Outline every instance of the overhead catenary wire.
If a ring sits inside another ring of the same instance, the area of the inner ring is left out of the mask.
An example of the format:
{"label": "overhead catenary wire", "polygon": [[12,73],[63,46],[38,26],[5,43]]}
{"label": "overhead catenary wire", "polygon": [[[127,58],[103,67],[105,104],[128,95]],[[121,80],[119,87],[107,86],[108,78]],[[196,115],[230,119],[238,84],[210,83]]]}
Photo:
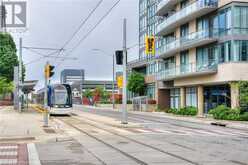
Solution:
{"label": "overhead catenary wire", "polygon": [[80,30],[86,23],[95,12],[99,6],[100,6],[103,1],[104,0],[100,0],[97,4],[89,14],[82,22],[76,30],[69,39],[69,41],[68,39],[62,47],[62,49],[66,47],[72,40],[77,34]]}
{"label": "overhead catenary wire", "polygon": [[41,57],[38,58],[24,64],[24,65],[28,65],[32,64],[36,62],[40,62],[38,61],[40,60],[51,57],[53,55],[57,53],[60,53],[60,51],[53,52],[49,54],[45,55],[35,51],[31,50],[29,51],[31,51],[41,56]]}
{"label": "overhead catenary wire", "polygon": [[[81,29],[91,17],[95,12],[100,5],[102,4],[103,0],[100,0],[96,5],[91,11],[85,19],[84,18],[82,22],[76,30],[69,39],[70,40],[67,40],[64,44],[61,49],[64,49],[73,39]],[[57,54],[57,57],[61,55],[59,54],[61,53]],[[58,58],[55,58],[55,63],[57,59]]]}
{"label": "overhead catenary wire", "polygon": [[[71,50],[64,56],[70,56],[73,51],[79,47],[77,46],[80,46],[82,42],[86,40],[91,33],[99,26],[102,22],[112,11],[119,3],[121,0],[117,0],[119,1],[116,1],[112,7],[105,13],[93,27],[90,31],[89,30],[85,36],[84,34],[84,36]],[[63,63],[65,61],[63,60],[55,67],[57,67]]]}

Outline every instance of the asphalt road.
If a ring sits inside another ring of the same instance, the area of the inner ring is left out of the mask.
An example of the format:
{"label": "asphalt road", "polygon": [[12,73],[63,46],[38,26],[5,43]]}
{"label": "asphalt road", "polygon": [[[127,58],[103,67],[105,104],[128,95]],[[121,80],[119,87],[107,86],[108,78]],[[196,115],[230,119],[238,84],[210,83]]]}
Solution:
{"label": "asphalt road", "polygon": [[[77,120],[86,122],[89,119],[87,114],[94,115],[96,116],[87,129],[91,131],[95,129],[96,132],[101,130],[106,132],[98,138],[92,135],[98,142],[103,143],[107,142],[109,145],[119,152],[122,156],[124,154],[120,152],[129,153],[125,156],[133,160],[133,164],[161,164],[188,164],[211,165],[248,165],[248,131],[232,129],[228,128],[196,123],[165,118],[160,116],[150,116],[142,114],[128,114],[128,121],[134,123],[141,125],[137,128],[129,128],[124,130],[130,132],[127,134],[117,133],[113,132],[114,128],[110,126],[104,126],[98,121],[97,117],[108,117],[116,120],[117,122],[121,117],[121,113],[117,111],[80,107],[82,106],[75,106],[75,114],[81,114],[77,116]],[[77,129],[83,133],[90,133],[85,130],[86,126],[82,126],[78,125]],[[119,146],[119,142],[121,142],[128,143],[127,148],[123,148]],[[138,154],[136,153],[141,151],[139,150],[145,151]],[[135,157],[139,160],[134,161]],[[73,123],[79,123],[74,121]]]}

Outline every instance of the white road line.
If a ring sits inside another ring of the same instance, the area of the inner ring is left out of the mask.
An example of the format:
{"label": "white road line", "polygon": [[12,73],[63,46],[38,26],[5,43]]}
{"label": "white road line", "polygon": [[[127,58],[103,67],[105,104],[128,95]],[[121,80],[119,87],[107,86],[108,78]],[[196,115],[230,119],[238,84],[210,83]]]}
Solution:
{"label": "white road line", "polygon": [[141,129],[134,129],[142,133],[151,133],[153,131]]}
{"label": "white road line", "polygon": [[17,159],[0,159],[0,165],[10,165],[17,164]]}
{"label": "white road line", "polygon": [[19,147],[17,146],[0,146],[0,150],[9,149],[17,149]]}
{"label": "white road line", "polygon": [[30,143],[28,144],[27,145],[28,151],[29,165],[41,165],[41,163],[39,159],[39,156],[34,143]]}
{"label": "white road line", "polygon": [[11,151],[7,152],[0,152],[0,156],[10,156],[8,155],[13,156],[17,156],[17,151]]}
{"label": "white road line", "polygon": [[206,135],[217,136],[220,134],[216,133],[210,132],[203,130],[194,130],[194,131],[199,133],[201,135]]}

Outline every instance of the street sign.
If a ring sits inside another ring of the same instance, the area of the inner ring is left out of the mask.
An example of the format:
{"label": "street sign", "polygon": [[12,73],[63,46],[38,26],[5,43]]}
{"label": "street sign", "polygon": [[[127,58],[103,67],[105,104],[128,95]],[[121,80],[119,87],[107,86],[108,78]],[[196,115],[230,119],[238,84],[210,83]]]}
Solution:
{"label": "street sign", "polygon": [[118,88],[123,88],[123,76],[118,76],[117,79],[117,84]]}

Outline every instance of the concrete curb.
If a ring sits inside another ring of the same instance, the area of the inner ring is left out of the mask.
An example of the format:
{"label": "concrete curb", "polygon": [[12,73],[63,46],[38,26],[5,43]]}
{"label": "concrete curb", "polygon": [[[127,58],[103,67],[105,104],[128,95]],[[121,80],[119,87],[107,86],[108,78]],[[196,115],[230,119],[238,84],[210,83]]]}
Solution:
{"label": "concrete curb", "polygon": [[[187,118],[183,116],[177,116],[167,115],[166,113],[160,112],[138,112],[128,111],[128,113],[135,114],[140,114],[148,116],[161,117],[165,118],[170,119],[178,120],[187,122],[198,123],[209,125],[211,125],[211,123],[217,123],[222,124],[227,126],[224,127],[228,128],[240,130],[248,131],[248,122],[246,123],[238,123],[234,121],[225,121],[217,120],[206,118],[200,119],[202,118],[193,118],[187,117]],[[102,110],[117,111],[121,112],[117,109],[103,107],[105,108],[103,108],[92,106],[87,106],[81,105],[82,107],[89,108],[97,109]]]}
{"label": "concrete curb", "polygon": [[28,145],[27,143],[28,153],[29,165],[41,165],[41,163],[39,159],[39,156],[34,143],[29,143]]}

